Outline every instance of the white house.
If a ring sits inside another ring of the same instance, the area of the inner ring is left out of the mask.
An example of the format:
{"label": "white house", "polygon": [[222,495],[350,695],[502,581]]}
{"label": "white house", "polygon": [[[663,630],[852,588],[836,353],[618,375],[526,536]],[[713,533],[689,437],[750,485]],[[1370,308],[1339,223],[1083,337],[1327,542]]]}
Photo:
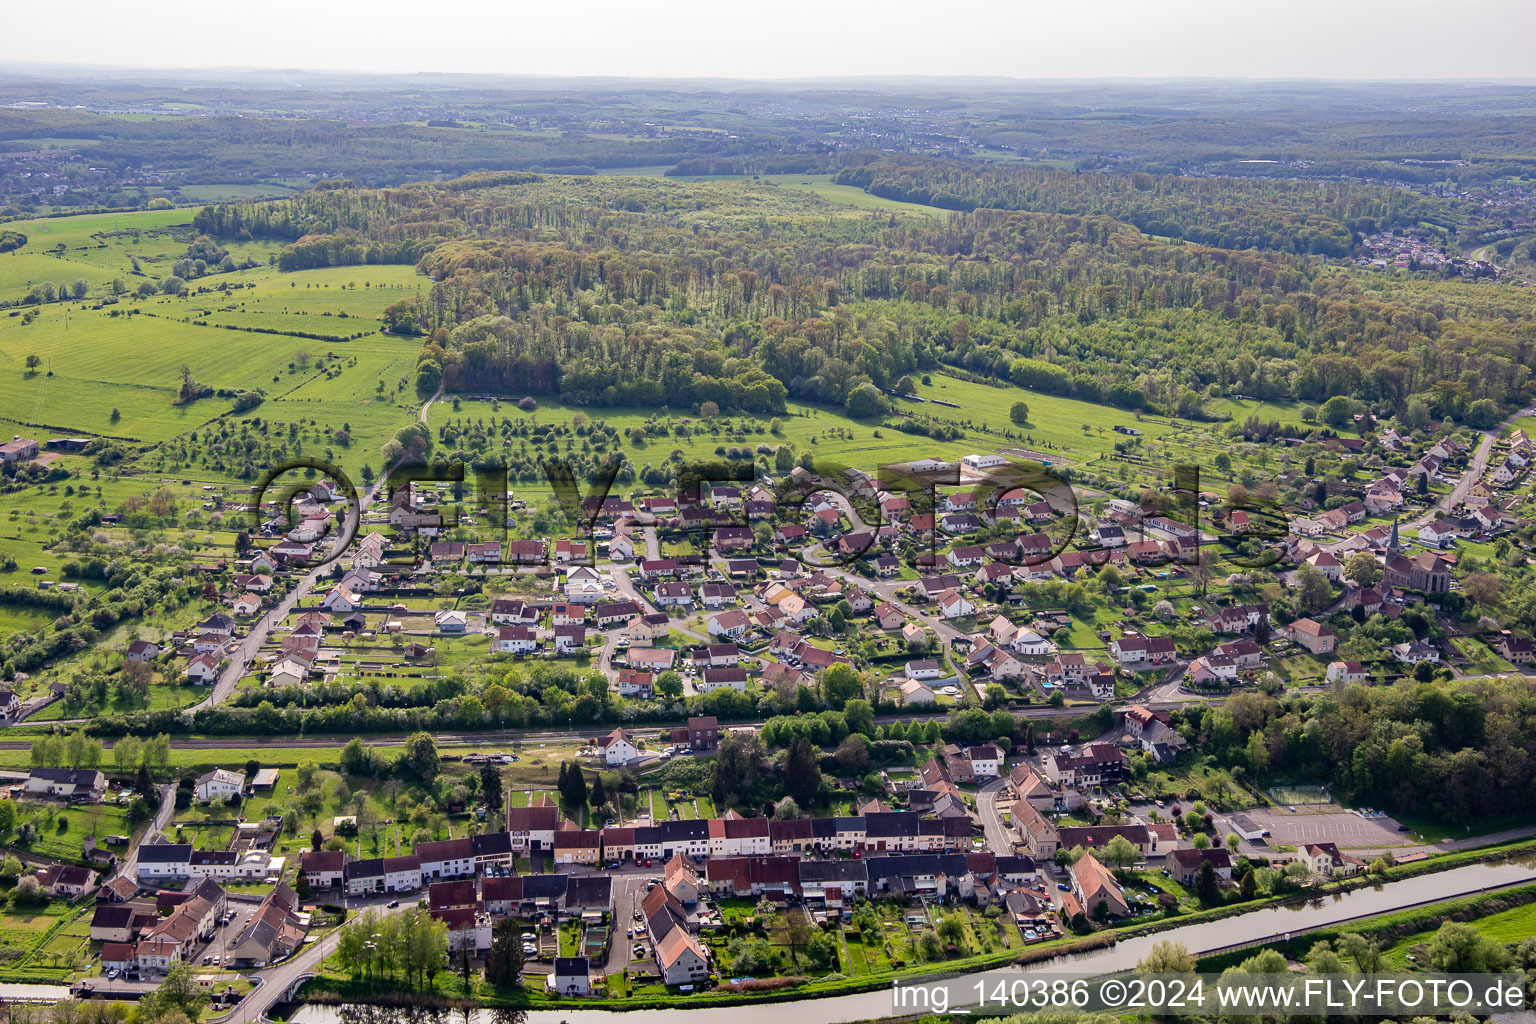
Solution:
{"label": "white house", "polygon": [[203,684],[210,684],[218,678],[219,659],[211,654],[197,654],[190,659],[186,672],[187,677],[195,682]]}
{"label": "white house", "polygon": [[1440,651],[1432,645],[1417,641],[1398,643],[1392,647],[1393,656],[1402,663],[1416,665],[1422,662],[1436,663],[1440,661]]}
{"label": "white house", "polygon": [[591,995],[590,962],[587,957],[556,957],[554,961],[554,970],[548,977],[548,989],[551,994],[564,997],[582,997]]}
{"label": "white house", "polygon": [[585,649],[585,627],[578,625],[563,625],[555,627],[554,632],[555,649],[557,653],[564,654],[576,653]]}
{"label": "white house", "polygon": [[655,945],[655,954],[664,982],[669,985],[683,985],[696,983],[707,979],[709,972],[707,953],[697,939],[682,926],[670,928]]}
{"label": "white house", "polygon": [[538,647],[537,633],[533,628],[525,626],[503,626],[498,629],[496,645],[496,649],[499,653],[516,654],[529,654]]}
{"label": "white house", "polygon": [[126,660],[130,662],[149,662],[158,658],[161,652],[159,645],[151,641],[141,640],[136,640],[129,644],[126,654]]}
{"label": "white house", "polygon": [[1325,531],[1325,525],[1319,520],[1307,518],[1298,518],[1290,522],[1288,529],[1291,534],[1302,537],[1314,537],[1321,536]]}
{"label": "white house", "polygon": [[905,674],[908,680],[928,680],[941,678],[944,674],[940,663],[934,659],[909,661],[905,666]]}
{"label": "white house", "polygon": [[942,616],[947,619],[961,618],[973,614],[976,609],[974,604],[956,590],[951,589],[945,591],[938,596],[938,602]]}
{"label": "white house", "polygon": [[105,786],[105,775],[96,769],[44,768],[31,768],[24,790],[29,795],[45,795],[61,797],[90,796],[98,795]]}
{"label": "white house", "polygon": [[1307,564],[1316,569],[1332,582],[1338,582],[1341,578],[1343,566],[1337,557],[1327,551],[1318,551],[1306,560]]}
{"label": "white house", "polygon": [[1001,749],[992,744],[982,744],[968,749],[966,753],[974,778],[996,778],[1000,773],[1005,757]]}
{"label": "white house", "polygon": [[698,692],[709,693],[717,689],[728,688],[745,693],[747,682],[747,674],[745,669],[738,667],[708,668],[703,671],[697,686]]}
{"label": "white house", "polygon": [[1011,641],[1008,645],[1017,653],[1027,656],[1046,657],[1054,653],[1056,648],[1054,643],[1028,627],[1020,627],[1014,634]]}
{"label": "white house", "polygon": [[708,621],[708,631],[712,636],[727,637],[734,639],[739,639],[744,636],[750,624],[750,620],[745,613],[739,610],[731,609],[711,616]]}
{"label": "white house", "polygon": [[331,589],[326,595],[322,602],[322,606],[330,611],[347,612],[357,610],[361,605],[361,599],[356,593],[343,586],[338,586]]}
{"label": "white house", "polygon": [[271,671],[268,681],[271,687],[278,688],[298,685],[308,678],[311,670],[310,662],[295,655],[289,655],[278,662]]}
{"label": "white house", "polygon": [[694,599],[689,584],[679,581],[660,582],[656,587],[654,602],[658,608],[673,607],[684,607],[692,604]]}
{"label": "white house", "polygon": [[1357,683],[1366,681],[1369,677],[1369,673],[1361,662],[1355,661],[1334,661],[1327,666],[1326,675],[1327,681],[1331,683]]}
{"label": "white house", "polygon": [[198,800],[203,802],[226,801],[242,792],[244,779],[242,775],[225,769],[215,769],[197,778],[195,793]]}
{"label": "white house", "polygon": [[412,855],[349,861],[345,869],[346,894],[350,896],[373,894],[414,892],[420,889],[422,882],[420,858]]}
{"label": "white house", "polygon": [[617,728],[598,741],[598,747],[607,765],[612,766],[624,765],[636,758],[638,753],[631,736],[628,732]]}

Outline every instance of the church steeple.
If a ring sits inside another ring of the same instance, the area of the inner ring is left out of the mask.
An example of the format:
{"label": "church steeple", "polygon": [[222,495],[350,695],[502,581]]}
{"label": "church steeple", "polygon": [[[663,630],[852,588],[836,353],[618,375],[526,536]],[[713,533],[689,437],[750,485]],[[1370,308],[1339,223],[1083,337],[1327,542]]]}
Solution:
{"label": "church steeple", "polygon": [[1398,517],[1394,516],[1391,532],[1387,547],[1388,552],[1398,552],[1401,548],[1399,533]]}

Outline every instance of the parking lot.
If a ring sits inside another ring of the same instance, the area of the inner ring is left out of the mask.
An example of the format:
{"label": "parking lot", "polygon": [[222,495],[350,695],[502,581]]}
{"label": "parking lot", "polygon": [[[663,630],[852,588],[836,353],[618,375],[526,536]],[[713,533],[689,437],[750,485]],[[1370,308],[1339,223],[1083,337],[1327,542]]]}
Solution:
{"label": "parking lot", "polygon": [[[650,935],[628,935],[636,928],[643,928],[643,923],[634,919],[647,892],[647,885],[649,877],[660,877],[662,869],[657,865],[655,875],[636,873],[614,873],[613,878],[614,935],[610,947],[606,969],[609,973],[626,968],[632,959],[644,959],[650,956]],[[634,951],[636,947],[643,947],[642,953],[637,956]]]}
{"label": "parking lot", "polygon": [[[1245,812],[1252,821],[1270,830],[1269,847],[1284,844],[1299,847],[1305,843],[1333,842],[1342,850],[1359,849],[1380,849],[1414,844],[1412,834],[1398,831],[1398,823],[1389,817],[1367,818],[1342,810],[1336,804],[1299,806],[1295,814],[1284,808],[1255,809]],[[1261,853],[1265,847],[1256,844],[1255,849]]]}
{"label": "parking lot", "polygon": [[209,942],[197,951],[191,962],[195,966],[202,966],[203,958],[208,956],[213,964],[226,956],[228,949],[233,946],[240,933],[258,907],[259,903],[230,899],[228,903],[229,924],[220,924]]}

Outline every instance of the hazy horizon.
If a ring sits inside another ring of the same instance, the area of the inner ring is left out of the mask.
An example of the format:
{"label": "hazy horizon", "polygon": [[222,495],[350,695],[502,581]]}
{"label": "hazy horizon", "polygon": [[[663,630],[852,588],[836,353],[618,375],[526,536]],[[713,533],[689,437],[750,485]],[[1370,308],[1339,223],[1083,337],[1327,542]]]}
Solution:
{"label": "hazy horizon", "polygon": [[315,66],[253,65],[169,65],[0,59],[0,74],[35,71],[43,78],[55,73],[111,74],[123,77],[168,72],[187,77],[304,75],[318,77],[402,79],[437,77],[453,79],[501,79],[512,81],[702,83],[719,83],[773,86],[900,82],[925,83],[1006,83],[1022,85],[1167,85],[1217,83],[1268,85],[1298,84],[1305,85],[1479,85],[1536,87],[1536,75],[1491,77],[1370,77],[1197,75],[1137,76],[1018,76],[983,74],[868,73],[782,77],[734,75],[561,74],[552,72],[512,72],[429,70],[398,72]]}
{"label": "hazy horizon", "polygon": [[256,18],[246,9],[209,9],[193,19],[148,22],[140,12],[101,0],[85,0],[62,33],[53,12],[35,6],[10,12],[0,61],[103,69],[396,75],[441,74],[544,77],[785,82],[872,78],[991,78],[1021,81],[1150,80],[1516,82],[1536,77],[1528,42],[1536,36],[1536,6],[1511,0],[1470,0],[1451,15],[1431,0],[1363,0],[1343,5],[1325,0],[1297,0],[1282,12],[1207,0],[1167,0],[1159,4],[1107,0],[1092,10],[1054,0],[1026,5],[964,0],[940,11],[912,0],[836,6],[787,0],[767,15],[736,12],[697,0],[677,0],[641,9],[611,0],[594,0],[573,14],[546,6],[445,0],[428,11],[400,0],[322,5],[275,0]]}

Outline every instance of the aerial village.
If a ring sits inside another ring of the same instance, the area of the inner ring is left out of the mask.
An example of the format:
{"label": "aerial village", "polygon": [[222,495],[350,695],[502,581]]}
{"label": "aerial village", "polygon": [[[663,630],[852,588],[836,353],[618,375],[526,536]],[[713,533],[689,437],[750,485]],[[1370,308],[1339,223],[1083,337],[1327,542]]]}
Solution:
{"label": "aerial village", "polygon": [[[1375,453],[1381,475],[1345,494],[1307,488],[1300,506],[1284,517],[1209,492],[1164,498],[1102,497],[1075,509],[996,482],[1000,454],[903,466],[917,480],[957,473],[961,486],[931,488],[929,506],[854,469],[828,481],[799,466],[777,481],[704,485],[681,497],[643,490],[582,501],[589,529],[522,538],[534,511],[510,492],[479,497],[454,514],[447,484],[375,488],[355,510],[322,481],[285,509],[254,507],[259,525],[236,563],[215,566],[223,608],[190,628],[126,643],[122,659],[209,688],[208,702],[292,709],[293,695],[439,681],[450,671],[569,673],[595,681],[607,721],[542,753],[561,781],[502,783],[540,753],[530,742],[444,755],[460,785],[409,828],[380,814],[374,784],[355,777],[349,813],[321,814],[313,766],[219,765],[158,792],[111,783],[100,768],[35,766],[10,792],[35,817],[143,801],[153,818],[138,834],[89,835],[76,855],[20,867],[43,896],[90,916],[77,952],[93,959],[80,991],[146,991],[186,964],[215,999],[238,1002],[255,974],[287,964],[359,914],[419,910],[439,926],[446,954],[486,964],[499,935],[514,935],[523,975],[552,997],[609,995],[647,985],[692,992],[755,964],[742,937],[789,919],[811,930],[791,941],[836,964],[815,935],[890,929],[878,945],[886,962],[1035,943],[1218,902],[1262,869],[1272,891],[1351,877],[1377,860],[1423,857],[1407,825],[1332,805],[1325,791],[1247,806],[1243,792],[1181,800],[1146,784],[1149,772],[1177,772],[1192,750],[1174,715],[1247,689],[1273,692],[1476,672],[1480,661],[1519,671],[1536,657],[1530,637],[1471,633],[1435,610],[1462,588],[1457,555],[1496,543],[1514,527],[1536,446],[1520,429],[1475,445],[1451,436],[1413,441],[1391,430],[1296,443],[1338,458]],[[757,807],[708,782],[723,748],[788,746],[785,719],[834,701],[843,731],[823,740],[811,788],[825,815],[784,800]],[[854,708],[887,719],[864,734],[905,739],[912,761],[874,764],[864,735],[847,751]],[[1350,634],[1381,622],[1402,638],[1368,656]],[[685,762],[702,765],[691,794],[658,779]],[[602,799],[570,799],[571,778],[611,789]]]}

